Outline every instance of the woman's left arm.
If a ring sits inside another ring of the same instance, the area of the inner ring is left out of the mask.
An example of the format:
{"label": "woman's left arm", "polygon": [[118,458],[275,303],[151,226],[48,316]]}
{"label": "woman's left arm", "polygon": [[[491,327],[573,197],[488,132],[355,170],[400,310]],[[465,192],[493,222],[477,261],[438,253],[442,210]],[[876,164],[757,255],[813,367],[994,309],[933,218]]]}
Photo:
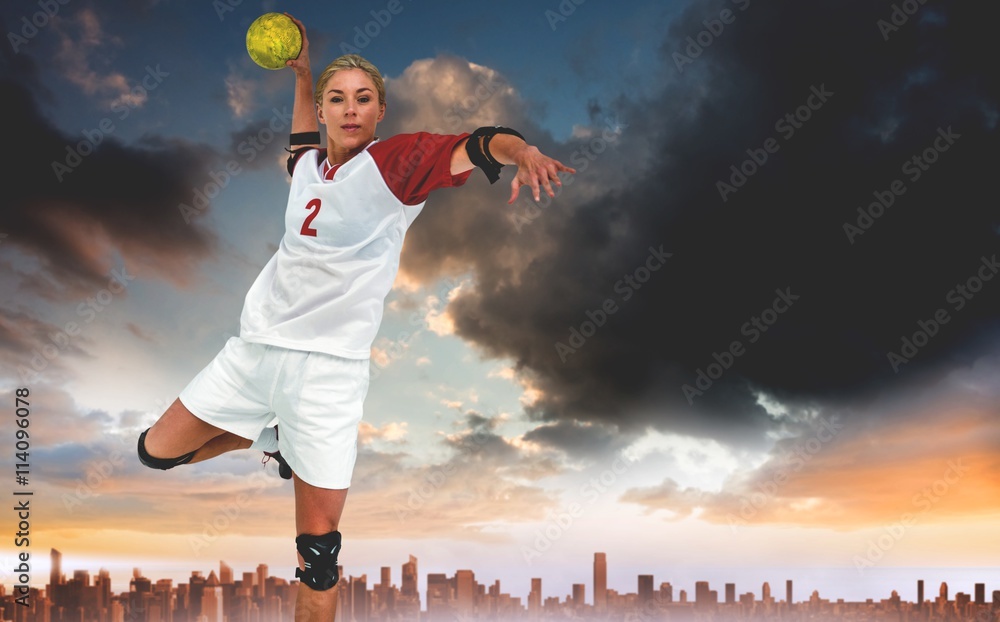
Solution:
{"label": "woman's left arm", "polygon": [[[566,166],[557,160],[543,154],[536,148],[515,135],[507,134],[497,134],[491,140],[489,146],[490,154],[500,163],[506,165],[513,164],[517,166],[517,173],[511,184],[511,196],[507,204],[512,204],[517,198],[521,186],[530,186],[535,201],[540,201],[540,190],[543,185],[550,198],[555,195],[551,185],[552,180],[558,186],[562,185],[558,172],[576,173],[575,169]],[[451,174],[457,174],[473,169],[474,165],[469,158],[466,149],[467,138],[457,144],[453,150],[451,162]]]}

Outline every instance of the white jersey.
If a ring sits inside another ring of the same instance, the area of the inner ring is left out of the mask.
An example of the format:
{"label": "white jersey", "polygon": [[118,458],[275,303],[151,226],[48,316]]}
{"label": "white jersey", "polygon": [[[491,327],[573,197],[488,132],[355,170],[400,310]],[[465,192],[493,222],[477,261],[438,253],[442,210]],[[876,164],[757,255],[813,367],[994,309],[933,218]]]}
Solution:
{"label": "white jersey", "polygon": [[396,277],[405,233],[422,209],[431,189],[465,184],[471,171],[452,176],[449,170],[453,147],[469,134],[445,135],[421,133],[397,135],[381,142],[377,139],[343,165],[330,167],[323,149],[308,149],[295,159],[285,219],[285,232],[278,248],[248,291],[241,318],[240,335],[244,340],[298,350],[322,352],[351,359],[367,359],[382,319],[384,301]]}

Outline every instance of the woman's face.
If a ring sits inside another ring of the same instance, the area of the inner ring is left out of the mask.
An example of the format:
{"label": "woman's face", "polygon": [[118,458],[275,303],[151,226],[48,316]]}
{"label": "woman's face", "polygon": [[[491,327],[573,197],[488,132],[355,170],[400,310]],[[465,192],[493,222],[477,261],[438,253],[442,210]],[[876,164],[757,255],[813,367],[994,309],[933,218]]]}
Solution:
{"label": "woman's face", "polygon": [[318,116],[320,123],[326,125],[328,138],[337,146],[352,151],[362,148],[372,140],[375,134],[376,124],[384,117],[384,107],[379,104],[378,93],[373,82],[367,73],[360,69],[343,69],[335,72],[329,79],[324,87],[322,103],[318,107]]}

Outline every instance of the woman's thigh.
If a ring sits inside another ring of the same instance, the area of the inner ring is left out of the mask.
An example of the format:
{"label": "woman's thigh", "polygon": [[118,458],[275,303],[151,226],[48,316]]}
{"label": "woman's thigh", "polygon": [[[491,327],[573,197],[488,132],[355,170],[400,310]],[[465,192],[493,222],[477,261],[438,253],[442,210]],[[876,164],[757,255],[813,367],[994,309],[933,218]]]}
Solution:
{"label": "woman's thigh", "polygon": [[197,450],[214,438],[225,433],[225,431],[200,419],[190,412],[178,398],[171,405],[148,431],[145,440],[145,448],[150,455],[161,458],[173,458]]}

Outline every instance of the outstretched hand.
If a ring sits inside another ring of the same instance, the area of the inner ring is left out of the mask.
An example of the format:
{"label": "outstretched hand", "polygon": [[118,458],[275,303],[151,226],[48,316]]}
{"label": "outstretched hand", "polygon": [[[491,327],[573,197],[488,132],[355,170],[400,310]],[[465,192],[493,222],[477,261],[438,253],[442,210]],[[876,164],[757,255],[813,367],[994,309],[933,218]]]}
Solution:
{"label": "outstretched hand", "polygon": [[309,61],[309,45],[306,32],[306,28],[302,22],[286,12],[284,14],[290,18],[296,24],[300,31],[302,40],[302,45],[301,50],[297,58],[286,61],[286,66],[292,68],[296,74],[305,76],[311,78],[311,69]]}
{"label": "outstretched hand", "polygon": [[517,198],[521,186],[530,186],[533,197],[536,202],[540,200],[540,192],[542,185],[550,197],[556,196],[550,183],[554,181],[557,186],[563,185],[557,173],[564,172],[575,174],[576,170],[563,164],[557,160],[543,154],[535,147],[530,145],[525,145],[514,157],[517,168],[517,174],[511,182],[511,196],[507,204],[512,204]]}

